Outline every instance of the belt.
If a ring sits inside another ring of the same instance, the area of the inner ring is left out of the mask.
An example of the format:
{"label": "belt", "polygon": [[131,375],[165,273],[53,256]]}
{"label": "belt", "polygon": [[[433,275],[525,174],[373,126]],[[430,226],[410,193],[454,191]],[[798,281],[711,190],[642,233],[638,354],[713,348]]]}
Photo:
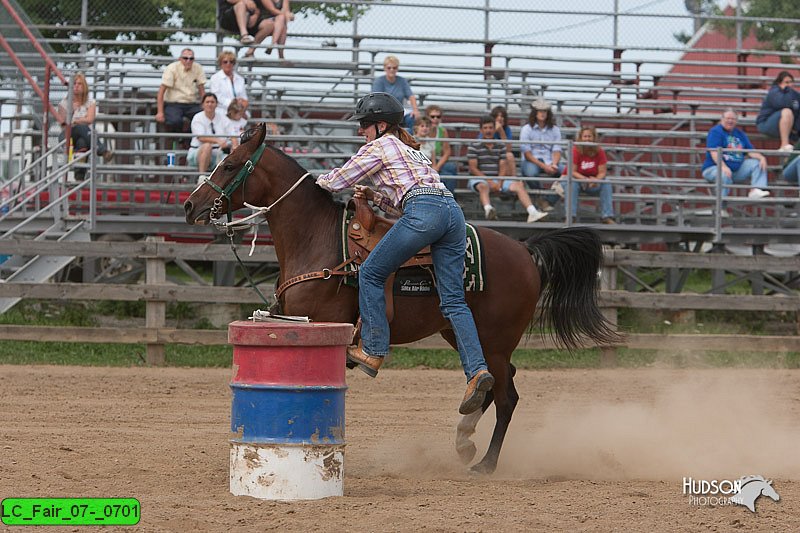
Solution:
{"label": "belt", "polygon": [[406,202],[412,198],[422,195],[429,195],[454,198],[453,194],[449,190],[430,187],[420,187],[411,190],[405,194],[401,202],[401,207],[404,209]]}

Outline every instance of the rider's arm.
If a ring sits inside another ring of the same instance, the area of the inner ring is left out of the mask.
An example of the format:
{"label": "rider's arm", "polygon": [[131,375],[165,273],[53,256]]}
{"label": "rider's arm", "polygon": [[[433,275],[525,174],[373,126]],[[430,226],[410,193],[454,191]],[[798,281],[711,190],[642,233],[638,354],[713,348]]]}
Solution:
{"label": "rider's arm", "polygon": [[324,189],[334,192],[351,187],[365,178],[373,174],[379,169],[382,162],[380,155],[374,148],[371,142],[361,148],[354,156],[341,167],[337,168],[326,174],[320,175],[315,182]]}

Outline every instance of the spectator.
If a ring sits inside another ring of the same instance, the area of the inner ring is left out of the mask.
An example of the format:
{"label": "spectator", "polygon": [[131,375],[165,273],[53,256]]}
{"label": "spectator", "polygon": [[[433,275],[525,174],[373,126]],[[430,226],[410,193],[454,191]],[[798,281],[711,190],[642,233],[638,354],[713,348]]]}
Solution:
{"label": "spectator", "polygon": [[420,144],[420,151],[424,153],[429,159],[432,166],[435,158],[435,146],[436,142],[433,140],[424,140],[430,137],[432,123],[427,116],[421,118],[415,122],[413,135]]}
{"label": "spectator", "polygon": [[184,120],[190,123],[195,115],[202,110],[200,103],[205,93],[206,78],[201,66],[195,63],[195,56],[193,50],[189,48],[184,48],[181,53],[179,60],[168,65],[163,73],[160,87],[157,96],[157,108],[156,121],[165,124],[169,132],[185,132]]}
{"label": "spectator", "polygon": [[[75,155],[86,153],[90,150],[91,144],[92,126],[95,120],[96,110],[96,102],[90,95],[90,91],[84,73],[76,73],[73,78],[72,97],[72,118],[70,132],[70,136],[73,149]],[[68,97],[64,97],[59,104],[56,110],[56,119],[62,127],[66,127],[68,119],[67,115]],[[112,150],[106,148],[104,144],[98,140],[97,145],[97,154],[103,157],[104,161],[109,162],[113,154]],[[84,179],[85,169],[77,169],[75,178]],[[62,131],[59,137],[59,141],[64,140],[66,131]]]}
{"label": "spectator", "polygon": [[[594,143],[590,145],[577,145],[573,147],[572,178],[583,181],[572,181],[572,189],[571,200],[573,217],[577,217],[578,203],[578,198],[581,191],[591,195],[600,196],[601,217],[604,224],[614,224],[613,193],[613,186],[606,180],[607,170],[607,158],[603,149],[596,144],[597,138],[596,129],[592,126],[582,126],[577,135],[577,142],[582,143]],[[567,180],[562,178],[562,186],[567,186]]]}
{"label": "spectator", "polygon": [[[800,157],[796,155],[793,157],[789,158],[783,169],[783,175],[785,180],[796,185],[800,184]],[[793,148],[795,152],[800,151],[800,141]]]}
{"label": "spectator", "polygon": [[495,130],[495,118],[489,115],[480,118],[480,132],[483,136],[484,142],[477,142],[470,145],[467,156],[470,174],[479,178],[469,179],[469,187],[477,191],[484,210],[486,219],[493,220],[497,218],[497,213],[490,201],[490,193],[509,192],[516,193],[520,202],[528,213],[527,222],[535,222],[545,217],[547,213],[539,211],[533,206],[523,182],[519,180],[490,179],[488,178],[507,176],[505,153],[505,148],[502,144],[494,142],[491,138]]}
{"label": "spectator", "polygon": [[196,165],[201,175],[205,174],[211,165],[216,166],[224,157],[224,153],[228,153],[234,144],[228,136],[228,120],[224,115],[216,112],[217,106],[217,99],[215,95],[209,92],[204,95],[202,102],[202,111],[195,115],[191,123],[191,129],[193,136],[187,158],[188,165]]}
{"label": "spectator", "polygon": [[[732,108],[728,108],[723,113],[720,123],[711,128],[707,136],[706,145],[708,149],[702,169],[703,178],[710,183],[715,183],[718,172],[718,165],[721,165],[722,181],[725,185],[735,182],[744,182],[749,179],[751,187],[747,196],[752,199],[763,198],[771,194],[763,189],[767,186],[767,162],[763,155],[755,151],[753,146],[744,131],[737,128],[738,114]],[[730,149],[739,149],[748,151],[723,152],[722,161],[718,161],[718,154],[716,148],[720,147]],[[722,192],[722,196],[727,196],[729,191],[726,187]]]}
{"label": "spectator", "polygon": [[399,60],[395,55],[390,55],[385,58],[383,63],[385,75],[377,78],[373,81],[372,88],[372,92],[380,92],[389,93],[402,103],[404,107],[404,127],[410,131],[413,131],[414,121],[419,118],[419,112],[416,98],[411,89],[409,82],[403,77],[398,75],[399,64]]}
{"label": "spectator", "polygon": [[240,37],[240,43],[243,45],[248,45],[260,42],[269,34],[269,31],[264,31],[260,34],[261,39],[257,41],[257,37],[263,25],[266,21],[261,18],[261,14],[259,8],[254,0],[218,0],[218,20],[221,28],[234,33],[238,33]]}
{"label": "spectator", "polygon": [[235,71],[236,59],[234,52],[225,50],[219,54],[217,62],[221,70],[212,75],[210,79],[209,90],[217,96],[219,106],[221,110],[227,110],[232,101],[236,101],[243,109],[246,114],[248,106],[248,97],[244,78]]}
{"label": "spectator", "polygon": [[226,134],[231,137],[233,148],[236,148],[239,144],[241,134],[245,132],[247,128],[247,121],[244,108],[236,99],[230,102],[227,108],[227,113]]}
{"label": "spectator", "polygon": [[[283,63],[284,59],[284,49],[282,48],[286,41],[288,26],[288,22],[294,20],[294,14],[290,8],[290,0],[279,0],[276,2],[272,0],[260,0],[259,12],[261,20],[258,27],[258,31],[255,36],[254,44],[262,42],[265,37],[270,34],[272,35],[272,46],[266,49],[266,54],[271,55],[273,46],[280,46],[278,53],[279,58]],[[251,47],[244,55],[244,59],[253,59],[255,52],[255,47]]]}
{"label": "spectator", "polygon": [[[495,131],[492,138],[499,140],[512,140],[513,137],[511,129],[508,125],[508,116],[505,106],[496,106],[491,110],[490,115],[495,118]],[[512,145],[509,143],[505,145],[506,170],[510,173],[507,175],[516,175],[516,161],[513,152]]]}
{"label": "spectator", "polygon": [[[541,175],[560,178],[566,165],[561,161],[561,147],[558,143],[561,139],[560,129],[555,124],[551,104],[543,98],[538,98],[533,101],[527,124],[522,127],[520,134],[522,160],[521,169],[523,176],[530,177],[536,177]],[[558,193],[537,200],[537,204],[542,211],[551,211],[563,192],[558,181],[554,181],[552,188]],[[532,187],[538,189],[544,188],[539,181],[530,183]]]}
{"label": "spectator", "polygon": [[[453,178],[445,178],[445,176],[453,176],[457,175],[457,167],[455,161],[450,161],[451,153],[451,147],[449,142],[442,140],[435,141],[435,161],[433,167],[440,175],[445,186],[453,193],[457,184],[457,180]],[[437,105],[431,105],[426,108],[426,116],[430,119],[433,136],[437,139],[443,139],[448,138],[448,131],[441,125],[443,112],[441,108]]]}
{"label": "spectator", "polygon": [[780,150],[790,152],[793,148],[791,142],[798,140],[798,130],[800,130],[800,94],[793,88],[794,78],[788,71],[781,71],[776,78],[763,101],[756,123],[758,131],[768,136],[780,139],[781,145]]}

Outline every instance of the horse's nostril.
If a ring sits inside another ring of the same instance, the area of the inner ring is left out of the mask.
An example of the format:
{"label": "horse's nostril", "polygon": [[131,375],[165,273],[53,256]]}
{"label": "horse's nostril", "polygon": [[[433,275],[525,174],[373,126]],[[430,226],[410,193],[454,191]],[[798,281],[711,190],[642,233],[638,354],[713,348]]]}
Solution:
{"label": "horse's nostril", "polygon": [[184,205],[185,212],[188,213],[192,210],[192,202],[187,200]]}

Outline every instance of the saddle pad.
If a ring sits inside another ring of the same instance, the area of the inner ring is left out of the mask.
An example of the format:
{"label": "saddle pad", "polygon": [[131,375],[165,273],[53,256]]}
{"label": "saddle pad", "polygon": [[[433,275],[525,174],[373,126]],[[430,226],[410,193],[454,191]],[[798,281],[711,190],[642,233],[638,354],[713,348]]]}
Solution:
{"label": "saddle pad", "polygon": [[[466,232],[467,240],[465,256],[464,285],[465,291],[481,292],[484,288],[485,272],[484,252],[476,227],[466,223]],[[395,281],[395,288],[394,293],[400,295],[408,295],[414,293],[426,295],[431,291],[423,290],[424,278],[430,279],[430,275],[427,269],[423,267],[408,267],[400,270]],[[347,243],[347,226],[355,213],[344,209],[342,218],[340,236],[340,257],[342,262],[349,258]],[[343,279],[346,285],[357,287],[357,276],[348,276]],[[345,270],[357,272],[358,266],[354,262],[346,265]],[[404,280],[414,280],[405,282],[406,290],[402,290],[398,283]],[[403,272],[408,270],[408,275]],[[420,287],[414,290],[414,286]]]}

